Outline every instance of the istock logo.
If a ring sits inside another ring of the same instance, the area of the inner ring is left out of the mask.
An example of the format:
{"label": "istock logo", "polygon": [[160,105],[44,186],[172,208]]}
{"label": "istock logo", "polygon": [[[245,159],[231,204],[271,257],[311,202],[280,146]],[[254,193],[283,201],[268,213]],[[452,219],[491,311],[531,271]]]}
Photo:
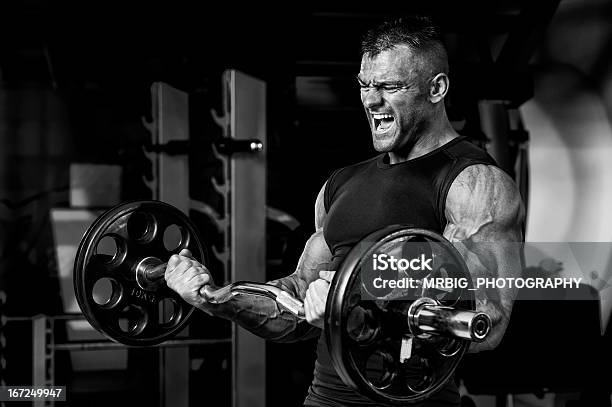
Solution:
{"label": "istock logo", "polygon": [[418,257],[411,259],[400,258],[398,259],[392,255],[384,254],[373,254],[373,270],[386,271],[384,270],[405,271],[409,270],[418,271],[433,271],[431,264],[433,260],[430,256],[429,258],[422,254]]}

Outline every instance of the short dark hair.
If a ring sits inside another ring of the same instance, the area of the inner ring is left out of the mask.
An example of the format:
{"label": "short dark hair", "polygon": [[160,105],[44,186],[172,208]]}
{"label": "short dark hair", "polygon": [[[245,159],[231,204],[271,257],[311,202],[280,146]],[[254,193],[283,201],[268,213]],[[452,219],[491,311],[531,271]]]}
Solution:
{"label": "short dark hair", "polygon": [[431,18],[424,16],[412,16],[408,17],[403,17],[392,21],[388,21],[368,31],[363,38],[361,45],[361,55],[373,58],[382,52],[403,44],[408,46],[412,51],[424,54],[429,54],[433,59],[432,63],[442,72],[448,73],[448,62],[447,53],[443,42],[441,29],[433,22]]}

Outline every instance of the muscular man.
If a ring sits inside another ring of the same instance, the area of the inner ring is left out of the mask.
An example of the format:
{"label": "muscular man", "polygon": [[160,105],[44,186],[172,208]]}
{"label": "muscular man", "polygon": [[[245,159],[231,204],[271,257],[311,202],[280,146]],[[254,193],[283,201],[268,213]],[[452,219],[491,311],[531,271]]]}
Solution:
{"label": "muscular man", "polygon": [[[459,136],[449,123],[443,102],[449,88],[447,56],[437,28],[426,18],[413,18],[386,23],[368,33],[362,44],[362,60],[358,78],[363,106],[370,126],[374,148],[380,154],[369,160],[335,171],[321,188],[315,203],[315,232],[307,242],[295,272],[272,283],[304,301],[306,321],[300,321],[267,298],[239,295],[227,303],[216,305],[207,302],[207,293],[215,287],[206,269],[190,258],[187,251],[171,258],[166,271],[167,284],[190,303],[211,314],[232,320],[259,336],[276,341],[294,341],[320,335],[314,379],[305,402],[305,406],[354,406],[377,405],[345,386],[333,368],[321,331],[331,276],[350,248],[370,233],[392,224],[409,224],[441,233],[460,249],[474,278],[483,276],[516,277],[521,269],[518,245],[505,245],[496,243],[522,241],[523,208],[519,194],[513,182],[486,153]],[[501,340],[509,319],[515,292],[491,290],[477,293],[477,308],[492,317],[493,329],[486,342],[473,346],[473,351],[495,347]],[[457,387],[450,381],[445,387],[421,405],[432,406],[459,405]]]}

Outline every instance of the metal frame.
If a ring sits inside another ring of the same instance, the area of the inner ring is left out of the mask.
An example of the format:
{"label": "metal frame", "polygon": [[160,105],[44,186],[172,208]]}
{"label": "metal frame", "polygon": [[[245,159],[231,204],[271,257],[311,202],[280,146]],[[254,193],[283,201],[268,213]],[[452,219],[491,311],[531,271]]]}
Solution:
{"label": "metal frame", "polygon": [[[161,82],[157,82],[151,85],[153,123],[151,127],[153,142],[161,145],[173,141],[189,141],[189,99],[187,93]],[[154,186],[154,197],[179,209],[184,213],[188,213],[189,207],[189,171],[188,156],[184,155],[171,156],[167,154],[162,153],[153,155],[156,172],[156,182]],[[161,348],[159,353],[160,377],[160,406],[189,407],[189,352],[185,349],[167,349]],[[179,334],[188,335],[188,328]]]}
{"label": "metal frame", "polygon": [[[236,153],[230,157],[230,189],[231,193],[230,214],[230,225],[231,281],[245,280],[266,281],[266,157],[265,150],[255,153]],[[229,70],[224,73],[226,106],[230,108],[229,135],[234,140],[257,139],[266,147],[266,83],[235,70]],[[266,403],[266,345],[264,340],[234,324],[232,328],[234,342],[232,356],[232,382],[233,386],[232,403],[234,407],[259,406],[264,407]]]}
{"label": "metal frame", "polygon": [[[16,321],[31,321],[32,325],[32,386],[54,386],[55,351],[82,351],[116,349],[123,349],[126,345],[109,341],[76,341],[61,343],[56,343],[54,339],[54,325],[56,320],[77,320],[86,318],[81,314],[64,314],[55,316],[39,315],[32,317],[7,317],[7,322]],[[162,350],[172,348],[186,348],[192,346],[207,346],[231,343],[231,338],[208,339],[188,338],[169,340],[153,346]],[[33,407],[55,406],[54,400],[36,399],[33,403]]]}

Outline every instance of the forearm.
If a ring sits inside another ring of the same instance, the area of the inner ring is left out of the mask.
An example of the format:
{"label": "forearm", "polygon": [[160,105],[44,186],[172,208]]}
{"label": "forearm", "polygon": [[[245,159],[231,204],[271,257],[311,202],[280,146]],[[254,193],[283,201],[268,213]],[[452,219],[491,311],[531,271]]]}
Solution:
{"label": "forearm", "polygon": [[[490,317],[492,324],[491,330],[486,340],[480,343],[474,343],[470,348],[470,352],[475,352],[491,350],[498,346],[503,337],[510,320],[513,304],[517,294],[517,288],[485,287],[479,287],[475,292],[477,310],[485,313]],[[520,277],[522,269],[520,259],[520,243],[496,243],[488,247],[486,253],[479,253],[478,262],[472,261],[470,263],[473,278],[477,279],[481,277],[488,278],[495,278]],[[481,244],[480,246],[489,246]],[[479,250],[472,249],[476,252]]]}
{"label": "forearm", "polygon": [[[204,304],[201,308],[212,315],[233,321],[254,334],[265,339],[278,342],[293,342],[307,339],[317,336],[320,330],[279,306],[277,302],[270,298],[251,294],[238,294],[222,304]],[[294,297],[302,300],[302,284],[292,275],[282,279],[276,280],[269,283],[282,289]]]}
{"label": "forearm", "polygon": [[[301,319],[284,309],[274,300],[266,297],[251,295],[236,295],[223,304],[216,305],[208,304],[203,305],[203,309],[214,315],[231,320],[255,334],[269,340],[281,342],[291,342],[310,338],[319,334],[320,330],[307,322],[305,319]],[[288,276],[268,283],[281,289],[300,301],[304,301],[309,284],[319,278],[319,270],[327,270],[331,255],[324,238],[323,230],[319,229],[310,237],[300,258],[295,272]]]}
{"label": "forearm", "polygon": [[479,343],[475,342],[472,343],[468,351],[474,353],[483,351],[492,350],[498,346],[503,337],[510,319],[510,315],[512,306],[503,307],[497,302],[481,298],[476,300],[476,307],[478,311],[486,313],[490,317],[492,325],[491,330],[485,340]]}
{"label": "forearm", "polygon": [[[521,244],[512,242],[477,242],[466,241],[453,243],[462,255],[470,272],[472,279],[476,281],[481,278],[494,279],[512,277],[520,277],[521,273]],[[474,293],[477,311],[487,314],[491,320],[491,330],[486,339],[480,343],[473,343],[470,347],[469,352],[477,352],[491,350],[498,346],[503,337],[510,319],[514,300],[517,293],[516,288],[502,288],[494,286],[486,286],[480,285]]]}

